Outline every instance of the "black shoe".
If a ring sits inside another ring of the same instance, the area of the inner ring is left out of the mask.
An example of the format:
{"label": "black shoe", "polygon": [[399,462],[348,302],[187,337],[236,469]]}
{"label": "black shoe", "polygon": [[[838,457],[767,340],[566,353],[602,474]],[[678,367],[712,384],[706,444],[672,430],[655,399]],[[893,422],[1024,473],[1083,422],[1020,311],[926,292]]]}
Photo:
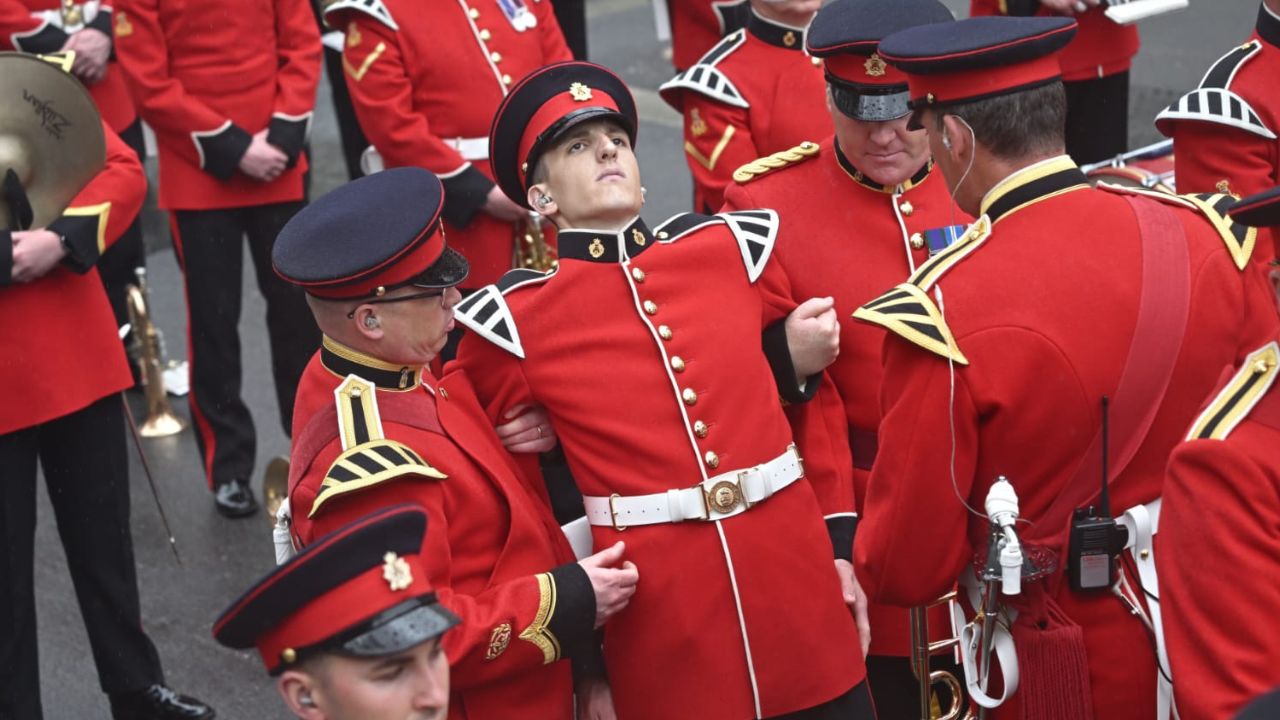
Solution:
{"label": "black shoe", "polygon": [[234,479],[224,483],[220,483],[215,486],[215,501],[218,512],[227,518],[240,518],[250,516],[257,512],[257,503],[251,491],[247,480]]}
{"label": "black shoe", "polygon": [[217,716],[212,708],[198,700],[178,693],[162,685],[156,684],[139,691],[110,695],[110,700],[113,720],[211,720]]}

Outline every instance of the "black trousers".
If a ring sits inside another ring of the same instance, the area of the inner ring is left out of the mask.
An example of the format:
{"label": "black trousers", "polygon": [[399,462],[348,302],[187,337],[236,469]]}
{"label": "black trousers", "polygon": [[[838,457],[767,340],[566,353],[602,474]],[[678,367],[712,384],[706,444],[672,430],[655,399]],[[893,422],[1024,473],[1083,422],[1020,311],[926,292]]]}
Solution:
{"label": "black trousers", "polygon": [[[0,576],[0,694],[0,720],[37,720],[41,717],[33,569],[36,504],[37,461],[41,465],[102,689],[108,693],[128,692],[164,681],[156,650],[142,629],[131,535],[127,450],[120,395],[112,394],[83,409],[41,425],[0,436]],[[42,557],[57,552],[43,547]]]}
{"label": "black trousers", "polygon": [[175,249],[185,277],[187,303],[191,389],[189,397],[199,450],[210,487],[236,479],[249,480],[253,469],[257,441],[252,417],[241,396],[242,377],[238,326],[241,312],[243,247],[246,236],[259,288],[266,302],[266,318],[275,390],[282,429],[290,434],[294,399],[300,376],[321,340],[302,291],[280,279],[271,268],[271,250],[278,232],[303,205],[303,201],[227,209],[172,212],[170,220]]}
{"label": "black trousers", "polygon": [[363,176],[360,164],[361,155],[369,143],[360,126],[351,101],[349,91],[345,81],[345,73],[342,62],[342,53],[325,46],[324,51],[325,70],[330,83],[332,104],[338,124],[343,156],[349,179],[353,180]]}
{"label": "black trousers", "polygon": [[1067,100],[1067,112],[1065,132],[1066,150],[1077,164],[1087,164],[1107,160],[1126,151],[1128,144],[1129,71],[1101,78],[1064,83]]}
{"label": "black trousers", "polygon": [[[137,282],[135,268],[145,267],[145,248],[142,231],[141,212],[110,248],[103,253],[96,265],[118,326],[128,322],[126,303],[126,287]],[[145,159],[145,147],[141,119],[119,134],[121,138],[137,154],[140,162]]]}
{"label": "black trousers", "polygon": [[875,720],[877,716],[868,684],[865,680],[842,695],[830,701],[814,707],[774,717],[770,720]]}

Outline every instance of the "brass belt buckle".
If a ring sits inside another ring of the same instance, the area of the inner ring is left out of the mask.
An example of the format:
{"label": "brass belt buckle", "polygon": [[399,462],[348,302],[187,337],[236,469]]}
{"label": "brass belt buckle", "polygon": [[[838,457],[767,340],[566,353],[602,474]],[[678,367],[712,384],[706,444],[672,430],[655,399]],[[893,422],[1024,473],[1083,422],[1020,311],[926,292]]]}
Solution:
{"label": "brass belt buckle", "polygon": [[617,499],[621,496],[615,493],[609,497],[609,507],[611,519],[611,524],[614,530],[619,532],[624,531],[629,527],[627,526],[620,526],[617,521],[617,516],[614,504],[616,499]]}
{"label": "brass belt buckle", "polygon": [[707,508],[709,520],[712,510],[721,514],[729,514],[741,503],[745,509],[749,507],[740,484],[748,471],[739,471],[733,481],[725,480],[718,481],[709,489],[704,491],[704,503]]}

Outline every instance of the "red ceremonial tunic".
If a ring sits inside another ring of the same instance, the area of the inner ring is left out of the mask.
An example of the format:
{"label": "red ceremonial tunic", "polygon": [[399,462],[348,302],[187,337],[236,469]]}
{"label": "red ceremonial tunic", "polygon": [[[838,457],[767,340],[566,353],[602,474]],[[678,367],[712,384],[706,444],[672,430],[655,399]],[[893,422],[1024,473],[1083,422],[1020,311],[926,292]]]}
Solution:
{"label": "red ceremonial tunic", "polygon": [[[1175,181],[1180,192],[1228,192],[1245,197],[1280,184],[1280,96],[1276,87],[1276,78],[1280,76],[1280,19],[1261,4],[1255,31],[1245,44],[1232,50],[1215,62],[1197,87],[1157,117],[1157,129],[1174,140]],[[1273,229],[1260,232],[1259,239],[1263,244],[1254,257],[1263,263],[1280,256]]]}
{"label": "red ceremonial tunic", "polygon": [[127,360],[118,336],[114,317],[94,265],[101,253],[125,231],[139,211],[146,196],[146,178],[134,152],[103,123],[107,152],[106,166],[78,193],[62,216],[48,227],[67,238],[69,257],[44,276],[31,282],[0,285],[0,373],[8,387],[6,401],[0,405],[0,435],[38,425],[81,409],[106,396],[129,387],[132,382]]}
{"label": "red ceremonial tunic", "polygon": [[1280,388],[1275,383],[1280,363],[1280,345],[1273,341],[1253,354],[1204,412],[1185,442],[1177,447],[1169,464],[1155,555],[1158,568],[1163,624],[1179,714],[1187,720],[1234,717],[1251,699],[1280,685],[1280,649],[1271,630],[1280,614],[1280,585],[1272,581],[1280,572],[1280,428]]}
{"label": "red ceremonial tunic", "polygon": [[[116,0],[116,51],[140,114],[156,134],[159,158],[159,205],[168,210],[204,210],[297,201],[304,197],[303,176],[308,167],[305,155],[300,154],[310,124],[320,72],[321,48],[317,27],[306,0]],[[270,183],[262,183],[238,171],[238,164],[254,133],[268,129],[267,140],[291,157],[291,167]]]}
{"label": "red ceremonial tunic", "polygon": [[[429,519],[422,554],[441,602],[463,620],[443,641],[451,668],[450,719],[519,718],[535,720],[572,718],[572,679],[569,663],[557,661],[591,635],[595,617],[591,588],[549,511],[530,493],[478,405],[465,375],[455,373],[438,382],[422,370],[392,366],[327,339],[301,377],[295,408],[290,498],[295,542],[302,545],[373,511],[399,502],[423,504]],[[415,453],[425,466],[370,479],[341,474],[344,468],[360,470],[360,459],[351,459],[352,448],[389,444]],[[338,406],[335,399],[349,375],[356,375],[366,388],[376,383],[376,414],[348,391]],[[362,438],[349,428],[366,423],[377,430]]]}
{"label": "red ceremonial tunic", "polygon": [[671,30],[672,61],[677,70],[684,70],[692,65],[726,35],[742,27],[749,12],[749,0],[658,0],[666,2]]}
{"label": "red ceremonial tunic", "polygon": [[517,226],[484,213],[481,209],[494,183],[488,156],[490,124],[509,88],[534,69],[572,59],[548,0],[525,3],[536,25],[519,31],[503,12],[500,0],[371,0],[341,0],[326,7],[326,22],[347,32],[343,56],[347,84],[362,130],[381,156],[386,167],[419,166],[439,175],[446,188],[445,229],[450,245],[466,255],[472,268],[465,287],[476,288],[494,282],[512,267],[513,243]]}
{"label": "red ceremonial tunic", "polygon": [[[768,262],[777,220],[759,211],[749,216],[678,216],[653,233],[638,219],[622,232],[561,231],[559,270],[547,275],[516,271],[460,304],[457,317],[468,327],[455,362],[468,371],[492,422],[521,402],[542,404],[552,419],[579,488],[588,496],[635,496],[691,487],[717,474],[753,467],[781,455],[793,441],[770,367],[761,351],[761,330],[795,307],[778,263]],[[604,646],[615,705],[622,720],[740,719],[768,717],[821,704],[849,690],[866,676],[855,627],[841,596],[823,516],[830,513],[803,478],[742,513],[716,522],[690,521],[626,528],[592,527],[597,549],[624,539],[627,558],[637,565],[641,579],[630,605],[606,625]],[[842,510],[852,511],[851,492]]]}
{"label": "red ceremonial tunic", "polygon": [[[769,208],[779,212],[779,237],[773,256],[786,272],[796,297],[834,297],[841,324],[839,357],[826,369],[828,380],[818,394],[831,393],[842,406],[842,418],[851,438],[853,488],[860,511],[875,452],[879,413],[878,395],[882,381],[883,328],[852,320],[852,312],[894,284],[903,281],[931,255],[925,234],[956,224],[967,225],[971,218],[952,203],[943,177],[926,165],[912,179],[897,187],[882,186],[861,174],[838,150],[833,137],[820,144],[818,154],[748,182],[729,186],[724,210]],[[872,654],[906,656],[910,648],[908,614],[899,608],[872,606]],[[937,629],[950,628],[942,607],[930,627]]]}
{"label": "red ceremonial tunic", "polygon": [[662,99],[683,114],[686,159],[694,178],[695,211],[711,213],[724,204],[724,193],[738,167],[760,157],[829,136],[834,130],[825,104],[826,88],[820,61],[805,53],[804,30],[781,25],[751,13],[745,29],[732,33],[698,60],[696,64],[661,86]]}
{"label": "red ceremonial tunic", "polygon": [[[859,317],[890,327],[885,346],[880,443],[855,547],[859,578],[873,601],[908,607],[925,603],[945,592],[985,548],[988,522],[970,514],[960,500],[981,509],[992,480],[1007,475],[1019,496],[1023,542],[1051,549],[1065,568],[1064,540],[1071,512],[1050,518],[1044,515],[1083,462],[1095,468],[1101,460],[1086,452],[1100,428],[1100,397],[1115,395],[1137,319],[1143,249],[1134,212],[1121,193],[1092,189],[1069,158],[1062,156],[1021,169],[992,189],[968,235],[888,294],[859,310]],[[1249,260],[1228,251],[1228,240],[1201,214],[1164,195],[1166,205],[1184,229],[1189,256],[1189,315],[1169,385],[1147,434],[1127,467],[1110,483],[1113,514],[1159,497],[1167,458],[1225,365],[1236,362],[1277,330],[1275,304],[1258,274],[1239,271]],[[1033,623],[1059,621],[1045,614],[1045,602],[1057,603],[1068,622],[1082,626],[1095,719],[1107,720],[1155,715],[1155,656],[1144,625],[1111,592],[1074,593],[1059,572],[1045,580],[1026,584],[1013,605],[1021,611],[1017,626],[1042,643]],[[1016,718],[1027,693],[1043,697],[1028,679],[1038,668],[1023,663],[1021,688],[994,716]],[[1113,449],[1126,444],[1112,437]]]}
{"label": "red ceremonial tunic", "polygon": [[[1132,59],[1140,48],[1139,34],[1136,25],[1123,26],[1113,22],[1106,16],[1104,7],[1096,7],[1074,16],[1079,26],[1076,36],[1061,52],[1061,63],[1064,81],[1069,82],[1101,78],[1129,70]],[[1016,4],[1007,0],[970,0],[970,16],[1010,15],[1010,5]],[[1034,15],[1055,16],[1053,12],[1043,7],[1037,7]],[[1019,4],[1039,6],[1034,2],[1029,3],[1025,1]]]}
{"label": "red ceremonial tunic", "polygon": [[[91,1],[66,6],[59,0],[0,0],[0,47],[24,52],[46,54],[60,51],[71,35],[83,29],[93,28],[113,38],[113,11],[110,3]],[[115,60],[110,59],[104,79],[87,87],[108,127],[117,133],[122,132],[135,122],[137,115],[123,76]]]}

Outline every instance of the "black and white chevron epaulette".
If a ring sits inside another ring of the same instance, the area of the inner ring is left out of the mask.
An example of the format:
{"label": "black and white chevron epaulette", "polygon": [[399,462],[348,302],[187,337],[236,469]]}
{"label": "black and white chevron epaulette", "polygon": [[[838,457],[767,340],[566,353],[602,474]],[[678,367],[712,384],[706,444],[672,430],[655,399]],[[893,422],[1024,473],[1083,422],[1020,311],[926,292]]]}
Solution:
{"label": "black and white chevron epaulette", "polygon": [[505,350],[522,359],[525,355],[515,320],[503,295],[520,288],[546,282],[556,271],[544,272],[528,269],[516,269],[508,272],[496,283],[485,287],[473,293],[455,307],[455,319],[469,329]]}
{"label": "black and white chevron epaulette", "polygon": [[1239,200],[1232,195],[1223,193],[1175,195],[1160,191],[1134,187],[1113,185],[1104,182],[1097,185],[1098,189],[1119,194],[1139,194],[1169,204],[1177,205],[1191,209],[1205,216],[1217,231],[1238,269],[1243,270],[1247,267],[1257,241],[1258,230],[1233,221],[1226,211]]}
{"label": "black and white chevron epaulette", "polygon": [[758,209],[708,215],[697,213],[682,213],[667,220],[655,229],[655,236],[663,243],[673,242],[690,233],[705,226],[719,223],[727,226],[737,240],[749,281],[753,284],[763,272],[775,244],[780,220],[774,210]]}
{"label": "black and white chevron epaulette", "polygon": [[1254,40],[1232,50],[1215,62],[1206,74],[1197,88],[1187,93],[1156,116],[1156,126],[1166,135],[1170,134],[1166,123],[1182,120],[1200,121],[1233,127],[1269,139],[1276,139],[1276,133],[1266,126],[1248,102],[1230,89],[1231,83],[1240,68],[1261,51],[1261,41]]}
{"label": "black and white chevron epaulette", "polygon": [[354,10],[370,16],[393,30],[398,31],[399,27],[382,0],[331,0],[324,3],[322,12],[326,19],[333,13],[343,10]]}
{"label": "black and white chevron epaulette", "polygon": [[446,475],[430,465],[422,456],[408,446],[385,437],[378,409],[376,386],[352,373],[334,391],[339,437],[343,451],[330,466],[311,507],[308,517],[314,517],[325,503],[334,497],[366,489],[382,483],[406,477],[445,479]]}
{"label": "black and white chevron epaulette", "polygon": [[659,92],[666,98],[674,91],[689,90],[734,107],[746,108],[750,106],[748,102],[730,79],[716,66],[722,60],[745,43],[746,30],[739,30],[724,38],[693,65],[659,87]]}
{"label": "black and white chevron epaulette", "polygon": [[1273,341],[1249,355],[1231,379],[1195,420],[1187,436],[1187,440],[1205,439],[1222,440],[1228,436],[1271,389],[1280,373],[1280,343]]}
{"label": "black and white chevron epaulette", "polygon": [[961,237],[944,250],[926,261],[904,282],[859,308],[852,314],[855,319],[881,326],[910,342],[960,365],[967,365],[968,361],[958,346],[941,310],[928,293],[946,273],[982,246],[991,235],[991,224],[985,214],[972,224]]}

